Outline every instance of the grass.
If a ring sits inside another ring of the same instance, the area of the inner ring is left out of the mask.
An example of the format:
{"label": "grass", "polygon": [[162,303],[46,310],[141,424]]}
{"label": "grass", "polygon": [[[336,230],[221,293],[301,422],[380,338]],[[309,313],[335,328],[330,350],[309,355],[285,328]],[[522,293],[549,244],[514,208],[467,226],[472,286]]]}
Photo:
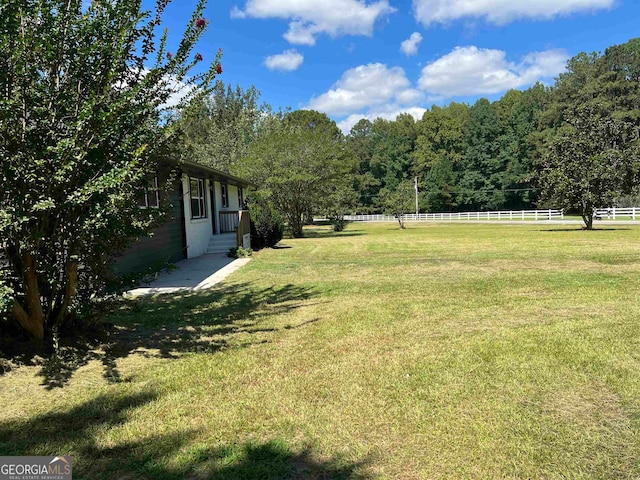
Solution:
{"label": "grass", "polygon": [[256,252],[252,261],[219,286],[197,295],[169,296],[125,302],[112,319],[114,326],[100,350],[67,349],[58,361],[66,366],[21,367],[0,377],[0,455],[71,453],[76,478],[100,479],[261,478],[338,478],[439,479],[462,478],[633,479],[640,475],[640,227],[625,226],[588,232],[567,225],[411,224],[402,232],[393,224],[353,225],[336,236],[326,228],[307,229],[307,238],[283,241],[284,248]]}

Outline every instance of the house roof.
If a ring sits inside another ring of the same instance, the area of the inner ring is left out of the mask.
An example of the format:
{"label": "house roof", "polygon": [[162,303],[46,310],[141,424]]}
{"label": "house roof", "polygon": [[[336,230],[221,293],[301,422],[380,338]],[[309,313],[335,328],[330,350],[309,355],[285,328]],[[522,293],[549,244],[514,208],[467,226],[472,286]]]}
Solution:
{"label": "house roof", "polygon": [[187,160],[180,161],[179,165],[185,173],[202,174],[217,181],[221,181],[244,188],[250,186],[254,186],[251,182],[210,167]]}

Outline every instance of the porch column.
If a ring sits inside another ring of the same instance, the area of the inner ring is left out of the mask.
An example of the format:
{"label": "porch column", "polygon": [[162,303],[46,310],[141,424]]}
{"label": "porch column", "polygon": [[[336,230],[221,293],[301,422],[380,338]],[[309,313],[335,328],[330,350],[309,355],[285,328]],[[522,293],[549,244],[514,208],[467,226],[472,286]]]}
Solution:
{"label": "porch column", "polygon": [[213,180],[209,180],[212,182],[214,194],[214,199],[215,199],[213,208],[211,210],[213,215],[212,219],[215,225],[215,233],[220,235],[220,207],[222,199],[221,198],[221,192],[220,183]]}

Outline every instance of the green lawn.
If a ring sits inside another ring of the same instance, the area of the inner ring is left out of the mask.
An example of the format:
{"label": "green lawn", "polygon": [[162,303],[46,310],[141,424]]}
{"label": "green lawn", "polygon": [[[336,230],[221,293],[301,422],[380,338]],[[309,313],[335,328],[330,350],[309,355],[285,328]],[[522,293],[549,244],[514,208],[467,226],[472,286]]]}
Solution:
{"label": "green lawn", "polygon": [[0,455],[71,453],[74,458],[75,478],[100,479],[296,478],[481,479],[513,478],[640,479],[640,227],[623,225],[590,232],[568,225],[411,224],[402,232],[393,224],[353,225],[337,236],[325,228],[309,229],[308,238],[283,241],[283,248],[258,252],[250,263],[217,288],[201,294],[129,301],[110,320],[115,324],[107,342],[96,352],[65,351],[57,367],[20,367],[0,377]]}

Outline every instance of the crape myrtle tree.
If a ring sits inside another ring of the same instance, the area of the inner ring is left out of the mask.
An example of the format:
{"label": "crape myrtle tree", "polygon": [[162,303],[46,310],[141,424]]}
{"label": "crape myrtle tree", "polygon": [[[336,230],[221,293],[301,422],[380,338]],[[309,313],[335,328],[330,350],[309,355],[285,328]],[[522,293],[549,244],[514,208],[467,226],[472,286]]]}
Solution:
{"label": "crape myrtle tree", "polygon": [[179,86],[186,93],[183,103],[209,90],[217,73],[221,73],[220,54],[213,55],[210,65],[195,76],[188,71],[204,57],[193,50],[207,23],[203,16],[205,0],[199,1],[179,43],[173,50],[167,47],[167,31],[157,33],[169,0],[158,0],[153,11],[141,11],[141,0],[95,0],[84,6],[82,0],[8,0],[0,3],[0,218],[0,307],[5,318],[12,318],[37,340],[50,339],[91,297],[98,294],[114,252],[122,250],[134,238],[148,233],[163,212],[139,209],[137,199],[155,173],[156,162],[166,157],[175,141],[174,117],[166,107],[173,102]]}

